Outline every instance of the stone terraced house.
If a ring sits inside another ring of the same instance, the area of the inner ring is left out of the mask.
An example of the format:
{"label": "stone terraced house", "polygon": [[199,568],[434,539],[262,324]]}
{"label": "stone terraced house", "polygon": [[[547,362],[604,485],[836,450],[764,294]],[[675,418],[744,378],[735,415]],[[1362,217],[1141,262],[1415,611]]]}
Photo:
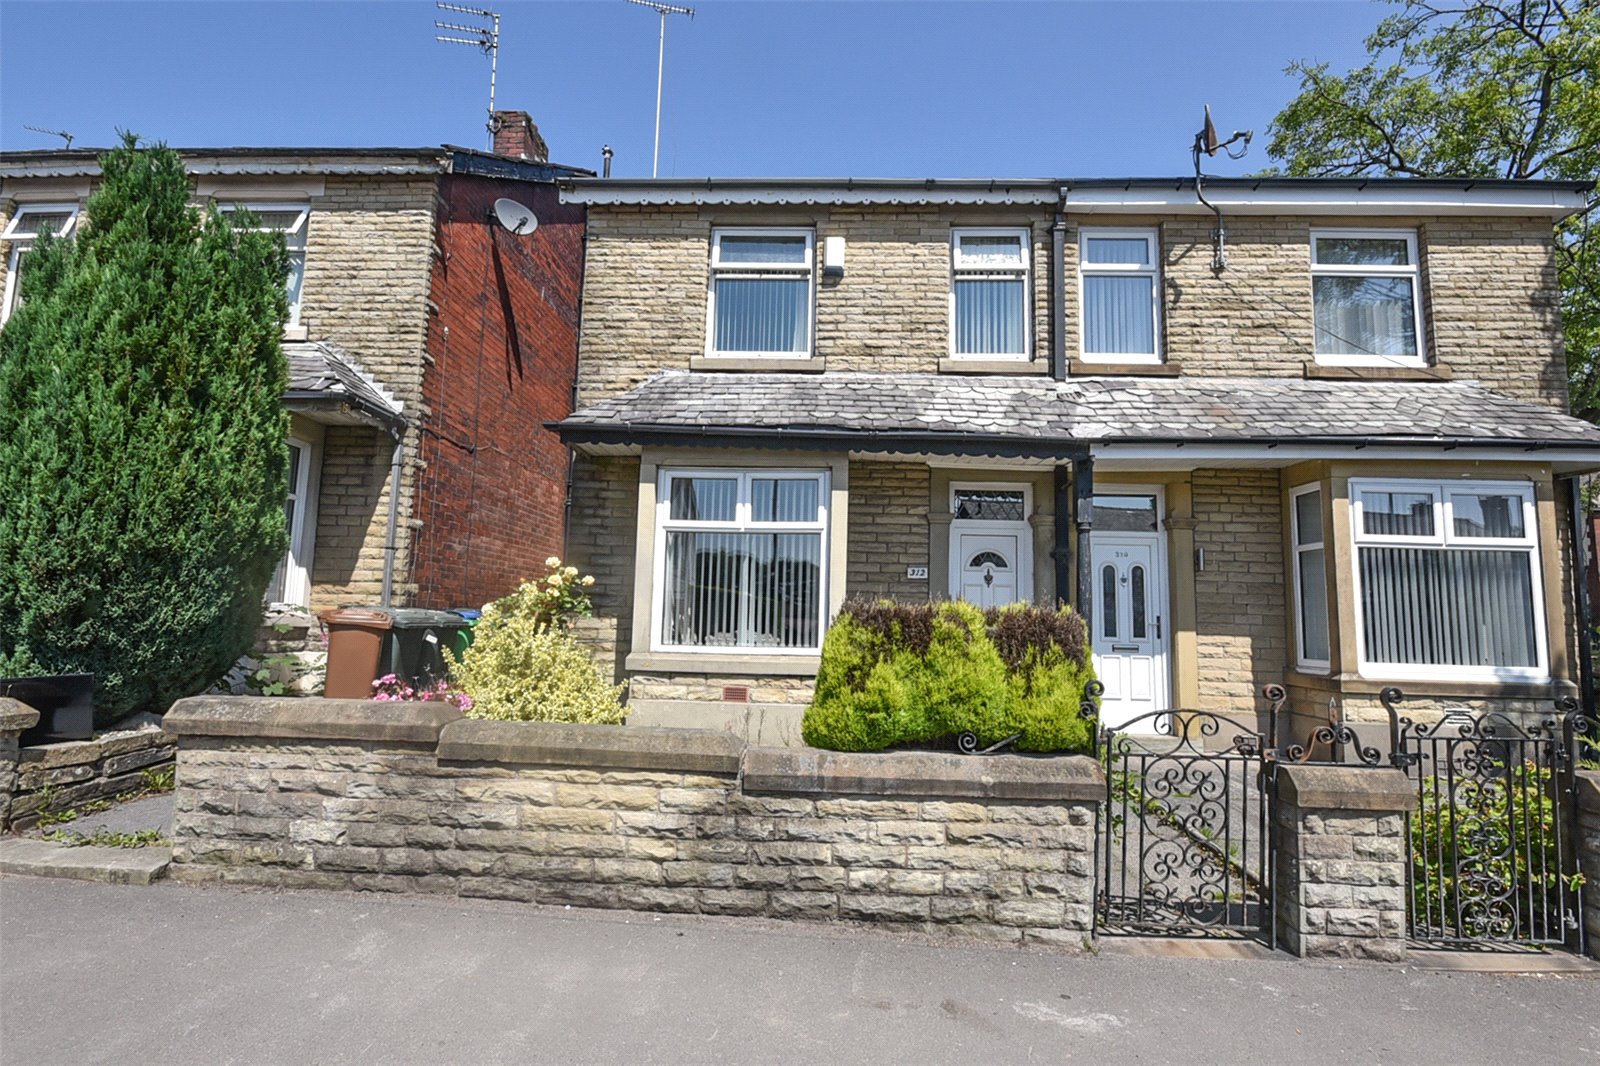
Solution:
{"label": "stone terraced house", "polygon": [[578,179],[561,182],[563,201],[588,210],[577,410],[557,427],[577,454],[568,541],[573,560],[598,577],[595,599],[638,723],[724,726],[765,742],[796,742],[828,621],[850,596],[1073,604],[1088,617],[1110,724],[1179,706],[1254,715],[1263,683],[1285,683],[1302,727],[1338,706],[1352,722],[1381,716],[1376,694],[1395,684],[1422,708],[1447,700],[1525,711],[1580,692],[1585,633],[1574,536],[1575,473],[1600,468],[1600,430],[1569,416],[1552,224],[1585,203],[1580,184],[1459,180],[1207,179],[1206,192],[1225,220],[1223,247],[1191,180]]}
{"label": "stone terraced house", "polygon": [[[585,210],[560,203],[554,182],[591,172],[548,162],[545,144],[525,111],[497,112],[494,153],[458,148],[204,148],[183,150],[197,204],[250,208],[262,225],[284,232],[291,252],[290,319],[283,338],[291,375],[284,403],[291,417],[290,547],[268,593],[269,600],[316,610],[350,603],[472,608],[506,592],[561,548],[569,452],[543,424],[571,411]],[[97,179],[99,149],[0,152],[0,321],[19,300],[17,280],[33,237],[44,228],[71,232]],[[538,228],[514,234],[498,224],[491,208],[502,197],[532,209]]]}

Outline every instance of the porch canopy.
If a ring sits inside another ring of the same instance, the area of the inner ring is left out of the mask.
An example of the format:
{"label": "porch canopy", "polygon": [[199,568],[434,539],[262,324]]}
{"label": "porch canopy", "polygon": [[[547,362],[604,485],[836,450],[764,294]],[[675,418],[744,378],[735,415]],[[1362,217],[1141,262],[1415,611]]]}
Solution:
{"label": "porch canopy", "polygon": [[1600,468],[1600,428],[1544,406],[1499,395],[1472,382],[1343,381],[1288,378],[1088,377],[1057,381],[1043,377],[851,372],[809,374],[665,372],[550,425],[566,443],[587,454],[627,454],[646,446],[713,446],[835,450],[857,454],[992,457],[1054,462],[1092,458],[1098,466],[1116,469],[1286,465],[1306,459],[1345,456],[1372,458],[1534,459],[1564,473]]}
{"label": "porch canopy", "polygon": [[286,342],[283,346],[288,365],[288,386],[283,397],[286,409],[320,423],[373,425],[388,429],[405,423],[402,404],[360,366],[350,354],[338,346],[325,342]]}
{"label": "porch canopy", "polygon": [[1052,466],[1055,501],[1055,597],[1089,616],[1094,598],[1091,564],[1095,476],[1101,471],[1171,471],[1219,467],[1272,468],[1318,459],[1533,461],[1564,474],[1600,469],[1600,429],[1554,409],[1498,394],[1471,382],[1178,377],[1077,377],[1062,382],[1040,376],[961,376],[949,374],[830,372],[823,374],[665,371],[627,391],[584,408],[550,426],[574,449],[590,455],[640,454],[645,448],[818,449],[865,458],[986,458],[988,465]]}

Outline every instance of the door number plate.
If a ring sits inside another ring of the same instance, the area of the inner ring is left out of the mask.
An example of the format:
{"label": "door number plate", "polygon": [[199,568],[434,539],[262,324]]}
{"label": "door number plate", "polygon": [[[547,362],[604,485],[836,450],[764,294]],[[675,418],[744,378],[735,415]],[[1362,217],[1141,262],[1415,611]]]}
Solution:
{"label": "door number plate", "polygon": [[926,580],[928,577],[928,566],[908,566],[906,573],[907,579],[920,580]]}

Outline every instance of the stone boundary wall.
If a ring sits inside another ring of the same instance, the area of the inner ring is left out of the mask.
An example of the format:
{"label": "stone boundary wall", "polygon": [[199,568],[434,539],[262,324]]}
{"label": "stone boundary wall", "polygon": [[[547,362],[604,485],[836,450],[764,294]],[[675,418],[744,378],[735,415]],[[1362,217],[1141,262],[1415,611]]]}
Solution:
{"label": "stone boundary wall", "polygon": [[1092,936],[1094,814],[1106,786],[1099,764],[1088,758],[975,757],[938,753],[852,755],[807,749],[750,747],[733,735],[716,731],[474,721],[441,704],[301,699],[198,697],[177,702],[164,724],[179,740],[172,877],[181,881],[438,893],[597,907],[803,919],[873,921],[1005,941],[1085,946]]}
{"label": "stone boundary wall", "polygon": [[1406,896],[1408,853],[1404,813],[1416,806],[1416,794],[1402,771],[1361,767],[1292,765],[1278,767],[1274,887],[1279,937],[1285,949],[1300,957],[1345,958],[1403,961],[1407,958]]}
{"label": "stone boundary wall", "polygon": [[47,800],[57,812],[90,801],[137,791],[145,785],[144,771],[172,764],[176,758],[177,739],[155,725],[101,733],[90,740],[60,742],[22,747],[18,744],[20,734],[37,721],[38,713],[10,698],[0,700],[0,829],[28,829],[37,823],[42,804]]}
{"label": "stone boundary wall", "polygon": [[1581,770],[1576,773],[1577,805],[1576,843],[1579,867],[1585,878],[1583,893],[1584,909],[1582,918],[1588,950],[1593,957],[1600,958],[1600,771]]}

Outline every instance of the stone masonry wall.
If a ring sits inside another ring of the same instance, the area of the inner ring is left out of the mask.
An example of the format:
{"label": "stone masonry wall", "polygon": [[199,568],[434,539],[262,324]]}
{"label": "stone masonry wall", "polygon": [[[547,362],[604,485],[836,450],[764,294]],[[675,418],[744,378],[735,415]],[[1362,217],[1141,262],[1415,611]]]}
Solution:
{"label": "stone masonry wall", "polygon": [[1332,766],[1287,766],[1278,768],[1279,800],[1276,812],[1277,841],[1274,891],[1280,940],[1287,951],[1303,957],[1360,958],[1402,962],[1406,956],[1406,891],[1408,859],[1404,811],[1415,805],[1415,796],[1400,771]]}
{"label": "stone masonry wall", "polygon": [[40,715],[33,708],[9,697],[0,697],[0,833],[10,827],[13,796],[17,781],[19,749],[19,740],[21,733],[37,724]]}
{"label": "stone masonry wall", "polygon": [[1231,470],[1195,470],[1192,480],[1195,545],[1204,551],[1204,569],[1195,573],[1196,641],[1201,707],[1252,721],[1258,706],[1257,694],[1265,684],[1282,681],[1288,658],[1280,492],[1277,471]]}
{"label": "stone masonry wall", "polygon": [[850,472],[850,493],[846,588],[848,597],[889,598],[910,601],[929,599],[929,580],[907,578],[908,565],[929,566],[930,534],[928,518],[930,469],[923,463],[852,462]]}
{"label": "stone masonry wall", "polygon": [[[22,747],[16,753],[16,774],[8,790],[10,825],[24,829],[36,823],[43,805],[60,812],[81,803],[136,791],[146,786],[145,772],[173,764],[176,754],[176,739],[152,724],[140,728],[102,733],[89,740],[60,742]],[[5,753],[3,748],[5,734],[0,731],[0,784],[4,784]]]}
{"label": "stone masonry wall", "polygon": [[[435,185],[433,177],[329,176],[325,180],[325,194],[310,201],[301,321],[312,341],[327,340],[342,346],[403,404],[410,419],[421,413],[430,276],[434,245]],[[326,462],[319,501],[312,595],[314,609],[357,601],[375,602],[380,593],[387,520],[390,441],[384,433],[362,427],[330,427],[324,444]],[[407,436],[399,504],[398,550],[395,569],[396,603],[408,603],[413,591],[409,582],[414,490],[419,467],[415,431]]]}
{"label": "stone masonry wall", "polygon": [[566,561],[597,580],[589,592],[595,615],[614,628],[614,641],[605,649],[617,666],[616,680],[622,680],[621,664],[630,649],[634,589],[635,539],[638,508],[639,460],[631,457],[592,457],[579,455],[574,458],[572,500],[566,540]]}
{"label": "stone masonry wall", "polygon": [[997,940],[1083,946],[1092,929],[1094,806],[1105,786],[1097,764],[1088,759],[975,758],[933,753],[857,756],[798,749],[749,748],[730,734],[708,731],[467,721],[438,705],[199,697],[176,704],[165,726],[181,736],[172,874],[175,880],[438,893],[585,906],[803,919],[886,922]]}
{"label": "stone masonry wall", "polygon": [[1600,959],[1600,771],[1581,770],[1576,773],[1578,818],[1575,835],[1579,867],[1585,878],[1583,921],[1585,937],[1590,955]]}

